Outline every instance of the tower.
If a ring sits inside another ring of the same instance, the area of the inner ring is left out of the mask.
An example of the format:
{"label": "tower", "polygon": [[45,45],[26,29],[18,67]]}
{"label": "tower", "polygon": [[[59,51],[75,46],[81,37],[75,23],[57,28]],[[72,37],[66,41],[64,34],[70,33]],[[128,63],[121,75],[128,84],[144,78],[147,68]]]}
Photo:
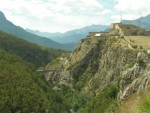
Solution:
{"label": "tower", "polygon": [[121,11],[121,15],[120,20],[121,18],[120,23],[122,23],[122,13]]}

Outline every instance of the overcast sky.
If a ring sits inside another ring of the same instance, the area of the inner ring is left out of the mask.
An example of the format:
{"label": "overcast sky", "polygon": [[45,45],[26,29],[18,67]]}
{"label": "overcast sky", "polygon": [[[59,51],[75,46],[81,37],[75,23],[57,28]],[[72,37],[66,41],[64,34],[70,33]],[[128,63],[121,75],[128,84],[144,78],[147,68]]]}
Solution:
{"label": "overcast sky", "polygon": [[20,26],[24,28],[29,28],[35,30],[45,31],[50,32],[64,32],[70,30],[84,27],[89,25],[96,24],[100,24],[107,25],[113,22],[120,22],[121,12],[123,12],[123,19],[135,19],[141,16],[145,16],[150,13],[150,0],[0,0],[0,9],[5,15],[7,19],[11,21],[15,24]]}

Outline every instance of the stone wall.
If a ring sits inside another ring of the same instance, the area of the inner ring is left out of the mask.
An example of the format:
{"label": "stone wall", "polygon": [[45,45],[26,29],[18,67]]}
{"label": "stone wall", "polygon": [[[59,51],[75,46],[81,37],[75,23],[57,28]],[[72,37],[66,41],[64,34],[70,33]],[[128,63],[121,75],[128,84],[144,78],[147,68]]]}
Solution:
{"label": "stone wall", "polygon": [[123,35],[124,34],[122,30],[119,25],[121,23],[112,23],[110,27],[110,35]]}
{"label": "stone wall", "polygon": [[[109,34],[109,32],[89,32],[88,36],[86,37],[91,38],[95,37],[108,36]],[[100,34],[100,36],[95,36],[96,34]]]}

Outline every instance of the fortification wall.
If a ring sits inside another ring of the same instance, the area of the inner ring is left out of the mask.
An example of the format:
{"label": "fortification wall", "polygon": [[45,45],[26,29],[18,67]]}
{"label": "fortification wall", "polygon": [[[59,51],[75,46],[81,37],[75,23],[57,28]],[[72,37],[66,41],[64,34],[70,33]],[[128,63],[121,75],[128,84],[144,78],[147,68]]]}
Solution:
{"label": "fortification wall", "polygon": [[[88,36],[86,37],[91,38],[95,37],[108,36],[109,34],[109,32],[89,32]],[[100,34],[97,36],[95,35]]]}

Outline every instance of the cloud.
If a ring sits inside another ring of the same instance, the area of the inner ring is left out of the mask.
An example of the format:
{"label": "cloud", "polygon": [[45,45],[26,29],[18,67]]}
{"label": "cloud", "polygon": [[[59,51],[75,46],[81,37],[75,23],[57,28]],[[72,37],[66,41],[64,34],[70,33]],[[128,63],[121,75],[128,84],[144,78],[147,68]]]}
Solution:
{"label": "cloud", "polygon": [[134,19],[141,16],[145,16],[145,15],[150,13],[150,0],[130,0],[130,2],[127,0],[96,0],[5,0],[1,0],[0,3],[0,10],[3,11],[7,18],[15,24],[20,26],[24,28],[37,29],[41,31],[56,32],[64,32],[73,29],[84,27],[93,24],[109,24],[112,22],[119,22],[120,20],[120,16],[121,10],[123,13],[123,19]]}
{"label": "cloud", "polygon": [[5,13],[6,17],[14,23],[21,26],[25,28],[37,29],[45,31],[53,32],[60,31],[68,31],[66,30],[82,27],[91,24],[95,24],[99,23],[97,21],[93,21],[95,17],[102,15],[97,13],[95,12],[102,11],[102,14],[110,13],[108,12],[110,11],[105,10],[102,4],[96,0],[6,0],[4,1],[0,1],[0,10],[1,10]]}
{"label": "cloud", "polygon": [[129,0],[116,0],[117,2],[117,3],[115,7],[116,10],[121,12],[122,10],[124,18],[127,19],[136,19],[136,18],[150,14],[150,0],[133,0],[127,1]]}
{"label": "cloud", "polygon": [[112,13],[112,11],[108,9],[106,9],[102,11],[101,14],[104,14],[102,15],[107,14],[108,14]]}

